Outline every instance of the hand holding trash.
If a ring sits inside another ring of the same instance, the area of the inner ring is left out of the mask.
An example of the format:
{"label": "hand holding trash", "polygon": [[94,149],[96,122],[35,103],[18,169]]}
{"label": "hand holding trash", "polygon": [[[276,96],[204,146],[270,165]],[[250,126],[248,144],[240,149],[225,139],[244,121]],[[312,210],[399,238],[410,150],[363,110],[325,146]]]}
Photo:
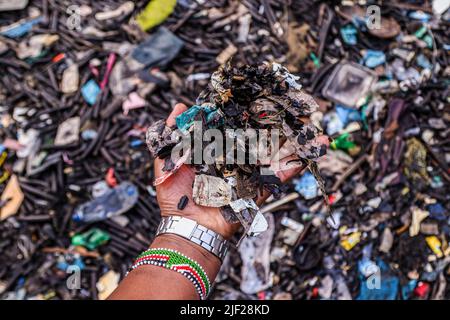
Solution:
{"label": "hand holding trash", "polygon": [[[231,224],[226,221],[218,208],[202,206],[195,204],[192,198],[192,185],[194,181],[195,175],[194,169],[184,164],[178,170],[178,171],[163,183],[156,186],[157,196],[162,216],[182,216],[194,220],[198,223],[220,234],[228,240],[238,229],[241,224],[235,223]],[[278,176],[283,183],[297,175],[304,170],[305,166],[296,166],[289,169],[278,172]],[[188,109],[184,104],[177,104],[172,112],[166,121],[167,126],[171,127],[175,126],[175,118]],[[155,175],[156,180],[164,174],[162,170],[164,164],[164,159],[156,158],[154,163]],[[268,192],[264,192],[258,196],[257,205],[262,204],[269,196]],[[282,159],[282,166],[294,158],[293,156]],[[328,144],[328,138],[320,135],[319,139],[323,140],[323,143]],[[182,198],[187,195],[187,203],[183,204],[186,200]]]}
{"label": "hand holding trash", "polygon": [[[307,166],[319,182],[324,197],[326,193],[315,161],[327,151],[328,139],[311,121],[309,117],[318,107],[314,99],[303,91],[295,76],[279,64],[267,62],[261,65],[234,67],[230,64],[223,65],[211,77],[210,85],[198,97],[195,105],[188,109],[183,105],[178,105],[167,121],[159,120],[148,128],[146,138],[148,149],[157,160],[156,165],[155,183],[163,215],[179,215],[181,211],[199,223],[228,238],[237,230],[237,221],[243,226],[244,231],[238,243],[246,236],[255,236],[267,230],[268,225],[258,206],[272,193],[276,198],[282,194],[283,183]],[[206,144],[207,137],[212,131],[202,134],[204,129],[216,129],[213,143]],[[211,145],[215,154],[200,164],[197,159],[209,151]],[[193,159],[195,164],[190,171],[183,165]],[[176,192],[180,185],[190,187]],[[183,168],[177,179],[172,176]],[[159,187],[171,179],[170,183],[163,188]],[[183,135],[182,140],[175,136],[179,133]],[[224,144],[227,150],[223,153]]]}

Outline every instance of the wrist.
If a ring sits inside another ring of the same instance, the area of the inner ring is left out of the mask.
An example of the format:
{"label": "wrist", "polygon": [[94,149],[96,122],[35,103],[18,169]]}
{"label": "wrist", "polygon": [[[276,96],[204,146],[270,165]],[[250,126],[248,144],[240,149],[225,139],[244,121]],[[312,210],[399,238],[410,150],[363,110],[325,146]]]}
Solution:
{"label": "wrist", "polygon": [[173,234],[161,234],[156,237],[150,247],[151,248],[163,248],[172,249],[177,251],[185,255],[195,261],[202,266],[211,281],[213,282],[220,268],[221,263],[220,259],[210,252],[198,245],[180,236]]}
{"label": "wrist", "polygon": [[215,232],[220,235],[226,240],[230,240],[233,236],[240,228],[240,223],[227,223],[220,212],[213,214],[209,212],[201,212],[203,211],[192,213],[186,210],[184,211],[173,211],[169,213],[162,211],[161,214],[164,217],[179,216],[193,220],[199,224]]}

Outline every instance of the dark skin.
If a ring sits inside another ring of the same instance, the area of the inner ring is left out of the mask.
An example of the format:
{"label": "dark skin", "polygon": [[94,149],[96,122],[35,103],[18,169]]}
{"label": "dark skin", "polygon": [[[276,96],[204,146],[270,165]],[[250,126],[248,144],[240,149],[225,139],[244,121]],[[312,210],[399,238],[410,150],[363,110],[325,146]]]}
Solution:
{"label": "dark skin", "polygon": [[[230,239],[238,229],[240,225],[227,223],[221,214],[218,208],[207,207],[196,205],[192,199],[192,185],[195,175],[193,169],[187,165],[183,165],[177,172],[160,185],[156,186],[157,198],[161,211],[161,216],[182,216],[194,220],[198,223],[220,234],[226,239]],[[151,300],[193,300],[199,298],[191,282],[182,275],[176,272],[156,266],[144,265],[131,272],[119,285],[108,299],[113,300]],[[196,244],[176,235],[164,234],[155,238],[149,248],[167,248],[176,250],[196,261],[203,267],[211,283],[213,282],[221,266],[221,261],[214,255]],[[174,126],[176,117],[188,108],[183,104],[177,104],[166,121],[168,126]],[[277,173],[278,177],[284,182],[301,172],[304,167],[296,167]],[[154,166],[156,179],[163,174],[164,160],[155,159]],[[184,210],[178,210],[177,205],[180,198],[187,194],[190,200]],[[258,198],[257,203],[262,204],[268,197],[269,193],[263,193]],[[293,159],[288,158],[281,161],[288,161]],[[319,139],[328,139],[323,136]]]}

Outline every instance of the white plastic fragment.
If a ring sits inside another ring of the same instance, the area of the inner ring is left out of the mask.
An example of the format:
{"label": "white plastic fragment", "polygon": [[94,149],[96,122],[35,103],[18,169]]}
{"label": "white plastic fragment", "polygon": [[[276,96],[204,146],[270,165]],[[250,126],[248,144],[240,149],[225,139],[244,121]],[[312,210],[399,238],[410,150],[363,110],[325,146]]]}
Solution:
{"label": "white plastic fragment", "polygon": [[393,245],[394,237],[390,228],[386,227],[383,232],[382,237],[382,239],[379,247],[379,251],[386,253],[388,253]]}
{"label": "white plastic fragment", "polygon": [[79,72],[78,67],[77,65],[73,63],[73,64],[69,65],[69,67],[64,70],[61,83],[61,91],[64,93],[69,94],[77,92],[79,88]]}
{"label": "white plastic fragment", "polygon": [[269,226],[267,221],[263,214],[259,211],[258,211],[248,231],[247,230],[247,235],[253,237],[257,236],[267,230]]}
{"label": "white plastic fragment", "polygon": [[415,236],[419,234],[421,222],[429,215],[429,212],[421,209],[417,207],[413,207],[412,210],[412,219],[411,224],[409,229],[409,233],[411,237]]}
{"label": "white plastic fragment", "polygon": [[100,21],[102,21],[112,19],[118,17],[122,15],[126,15],[130,13],[134,10],[135,4],[134,6],[134,2],[130,1],[127,1],[114,10],[109,11],[99,12],[95,14],[95,18]]}
{"label": "white plastic fragment", "polygon": [[118,285],[120,278],[120,274],[115,272],[112,270],[108,271],[108,272],[101,276],[99,280],[96,285],[98,292],[98,296],[99,300],[104,300],[108,298],[109,296],[115,289]]}
{"label": "white plastic fragment", "polygon": [[232,190],[230,185],[228,184],[221,178],[203,174],[199,175],[196,175],[194,182],[193,189],[193,199],[196,204],[204,206],[213,207],[221,207],[230,204],[231,200]]}
{"label": "white plastic fragment", "polygon": [[66,120],[59,125],[54,143],[58,146],[71,144],[76,143],[79,139],[80,121],[80,117],[76,116],[78,117],[73,117]]}
{"label": "white plastic fragment", "polygon": [[267,231],[258,237],[244,238],[241,245],[238,249],[243,263],[241,271],[242,279],[240,287],[242,291],[248,294],[253,294],[269,288],[272,284],[272,278],[270,272],[270,251],[272,239],[274,234],[275,226],[273,215],[270,213],[266,213],[266,218],[262,215],[267,224]]}

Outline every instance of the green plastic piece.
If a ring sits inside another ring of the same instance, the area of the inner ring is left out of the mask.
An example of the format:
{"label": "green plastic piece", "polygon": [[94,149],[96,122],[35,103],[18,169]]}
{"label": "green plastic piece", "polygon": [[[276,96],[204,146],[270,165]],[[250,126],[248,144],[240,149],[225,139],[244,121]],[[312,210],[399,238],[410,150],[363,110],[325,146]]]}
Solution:
{"label": "green plastic piece", "polygon": [[215,124],[219,125],[223,123],[223,119],[218,111],[217,107],[202,106],[194,105],[186,111],[176,117],[176,123],[178,128],[183,132],[187,132],[193,124],[198,113],[202,111],[205,113],[206,123],[211,124],[218,122]]}
{"label": "green plastic piece", "polygon": [[312,52],[310,54],[310,58],[311,58],[313,62],[316,67],[320,67],[320,62],[316,55]]}
{"label": "green plastic piece", "polygon": [[109,241],[111,236],[106,232],[102,230],[97,228],[93,228],[87,232],[73,236],[71,240],[72,245],[77,246],[81,246],[85,247],[90,250],[93,250]]}
{"label": "green plastic piece", "polygon": [[364,130],[368,131],[368,123],[367,118],[366,111],[368,107],[368,104],[364,104],[361,108],[361,118],[363,125]]}
{"label": "green plastic piece", "polygon": [[177,2],[176,0],[151,0],[140,14],[136,17],[136,21],[140,28],[144,31],[146,31],[160,24],[166,20],[174,10]]}
{"label": "green plastic piece", "polygon": [[335,150],[337,149],[344,150],[348,150],[353,148],[356,147],[356,144],[352,141],[348,138],[350,138],[350,134],[349,133],[345,133],[334,139],[331,143],[331,148]]}
{"label": "green plastic piece", "polygon": [[428,48],[433,48],[433,38],[428,34],[425,36],[424,36],[422,40],[426,43]]}
{"label": "green plastic piece", "polygon": [[421,28],[416,31],[414,35],[418,38],[422,38],[426,33],[427,32],[427,28],[424,26],[421,27]]}

